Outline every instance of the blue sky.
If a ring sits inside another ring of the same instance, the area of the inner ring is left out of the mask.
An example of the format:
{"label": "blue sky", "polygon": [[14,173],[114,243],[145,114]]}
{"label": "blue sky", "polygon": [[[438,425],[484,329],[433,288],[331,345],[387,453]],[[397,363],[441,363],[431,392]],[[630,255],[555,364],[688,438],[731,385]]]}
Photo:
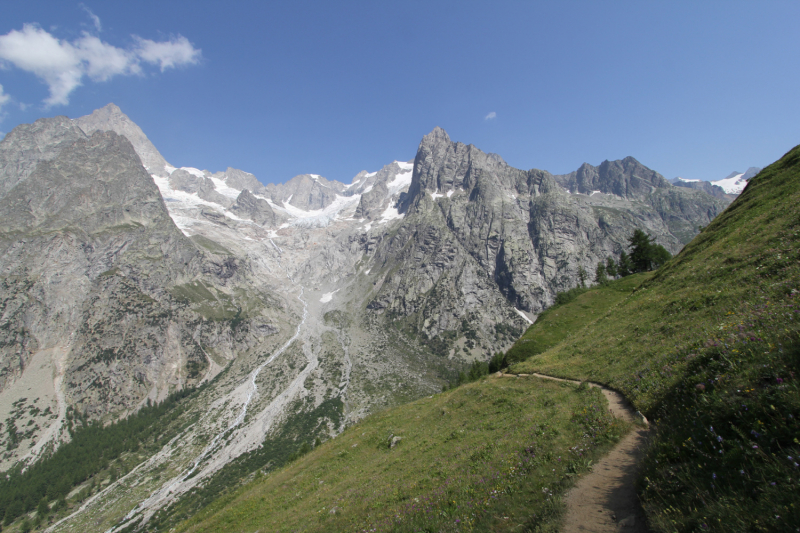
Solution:
{"label": "blue sky", "polygon": [[734,171],[769,164],[800,142],[800,40],[797,36],[799,2],[568,2],[414,2],[330,2],[86,1],[82,3],[28,0],[0,4],[0,132],[47,115],[80,116],[113,101],[139,125],[171,164],[218,171],[230,166],[252,172],[264,183],[285,181],[297,174],[314,173],[347,182],[362,169],[373,171],[395,159],[413,159],[421,137],[439,125],[454,139],[500,155],[514,167],[568,173],[585,161],[594,164],[631,155],[668,178],[719,179]]}

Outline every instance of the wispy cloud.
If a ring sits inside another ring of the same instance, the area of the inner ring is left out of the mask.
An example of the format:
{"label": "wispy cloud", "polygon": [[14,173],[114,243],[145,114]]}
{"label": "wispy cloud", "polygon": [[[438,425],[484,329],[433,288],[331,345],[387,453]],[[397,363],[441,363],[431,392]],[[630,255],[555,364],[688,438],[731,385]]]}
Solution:
{"label": "wispy cloud", "polygon": [[10,97],[9,95],[4,93],[4,90],[2,85],[0,85],[0,113],[2,110],[3,106],[9,102],[10,101]]}
{"label": "wispy cloud", "polygon": [[492,111],[485,116],[485,120],[491,120],[495,119],[497,115],[496,112]]}
{"label": "wispy cloud", "polygon": [[[83,84],[84,76],[93,81],[106,81],[115,76],[143,74],[142,63],[158,65],[162,71],[180,66],[198,64],[201,58],[201,50],[196,48],[184,37],[179,35],[166,41],[158,42],[133,36],[135,44],[125,49],[116,47],[87,33],[72,41],[61,40],[34,24],[25,24],[21,31],[15,29],[0,37],[0,66],[11,64],[36,76],[48,86],[50,95],[44,102],[47,107],[68,104],[70,93]],[[99,17],[96,25],[99,30]]]}
{"label": "wispy cloud", "polygon": [[102,27],[101,22],[99,17],[93,13],[89,7],[82,3],[78,6],[86,12],[92,21],[98,33],[102,31]]}

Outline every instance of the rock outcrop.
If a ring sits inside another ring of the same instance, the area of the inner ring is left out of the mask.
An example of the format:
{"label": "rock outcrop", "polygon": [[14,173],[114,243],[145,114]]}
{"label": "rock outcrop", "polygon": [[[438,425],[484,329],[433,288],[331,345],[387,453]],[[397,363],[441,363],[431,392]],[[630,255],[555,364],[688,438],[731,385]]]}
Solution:
{"label": "rock outcrop", "polygon": [[113,131],[126,138],[131,142],[145,167],[149,173],[164,176],[168,175],[167,169],[169,165],[160,153],[137,124],[136,124],[114,104],[110,103],[101,109],[95,110],[92,114],[75,119],[73,122],[89,136],[96,131]]}
{"label": "rock outcrop", "polygon": [[255,197],[248,189],[243,189],[236,201],[230,209],[233,213],[243,218],[247,218],[262,226],[273,226],[277,225],[279,219],[267,201],[263,199]]}
{"label": "rock outcrop", "polygon": [[182,169],[175,169],[169,176],[169,184],[172,189],[195,194],[200,198],[209,202],[215,203],[227,208],[231,207],[234,202],[229,198],[218,192],[214,183],[209,177],[201,177]]}

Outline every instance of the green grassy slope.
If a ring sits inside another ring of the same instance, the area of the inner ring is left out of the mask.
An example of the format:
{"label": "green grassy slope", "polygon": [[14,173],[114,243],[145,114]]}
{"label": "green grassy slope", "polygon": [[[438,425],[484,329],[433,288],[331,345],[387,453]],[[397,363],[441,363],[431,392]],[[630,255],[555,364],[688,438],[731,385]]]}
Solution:
{"label": "green grassy slope", "polygon": [[[229,496],[219,500],[177,529],[181,531],[456,531],[480,530],[557,531],[563,507],[559,495],[589,466],[593,458],[605,452],[628,428],[608,416],[605,400],[597,389],[530,378],[493,377],[371,416],[281,470],[256,479]],[[393,437],[402,438],[390,447]]]}
{"label": "green grassy slope", "polygon": [[561,343],[512,367],[515,372],[541,372],[559,376],[600,381],[620,390],[657,425],[655,441],[648,454],[641,494],[653,528],[662,531],[793,531],[800,526],[798,455],[800,451],[800,334],[800,146],[755,177],[741,196],[693,241],[681,253],[605,315],[564,339]]}
{"label": "green grassy slope", "polygon": [[510,363],[519,362],[541,353],[557,345],[570,336],[580,336],[583,328],[601,318],[628,296],[644,281],[652,277],[653,273],[642,273],[625,277],[600,286],[589,288],[568,303],[561,305],[554,305],[540,314],[535,322],[506,354],[506,361]]}

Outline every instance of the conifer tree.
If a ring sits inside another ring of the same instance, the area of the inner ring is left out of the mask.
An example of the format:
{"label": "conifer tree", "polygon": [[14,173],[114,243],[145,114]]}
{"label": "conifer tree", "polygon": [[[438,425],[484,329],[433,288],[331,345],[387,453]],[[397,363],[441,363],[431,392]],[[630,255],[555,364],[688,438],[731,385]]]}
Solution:
{"label": "conifer tree", "polygon": [[608,282],[608,279],[606,275],[606,266],[602,261],[598,263],[596,270],[595,282],[602,285]]}
{"label": "conifer tree", "polygon": [[607,275],[611,278],[615,278],[618,274],[618,270],[617,265],[614,260],[610,255],[606,260],[605,270]]}
{"label": "conifer tree", "polygon": [[632,267],[630,259],[628,255],[625,251],[621,251],[618,267],[618,272],[619,276],[624,277],[630,275],[632,272]]}
{"label": "conifer tree", "polygon": [[636,229],[628,240],[631,248],[630,259],[634,272],[643,272],[651,270],[652,258],[652,245],[650,236],[640,229]]}
{"label": "conifer tree", "polygon": [[585,270],[582,266],[579,266],[578,273],[579,278],[581,287],[585,287],[586,285],[587,274]]}
{"label": "conifer tree", "polygon": [[652,264],[655,269],[659,268],[669,260],[673,257],[668,250],[661,245],[653,244],[651,251],[651,258]]}

